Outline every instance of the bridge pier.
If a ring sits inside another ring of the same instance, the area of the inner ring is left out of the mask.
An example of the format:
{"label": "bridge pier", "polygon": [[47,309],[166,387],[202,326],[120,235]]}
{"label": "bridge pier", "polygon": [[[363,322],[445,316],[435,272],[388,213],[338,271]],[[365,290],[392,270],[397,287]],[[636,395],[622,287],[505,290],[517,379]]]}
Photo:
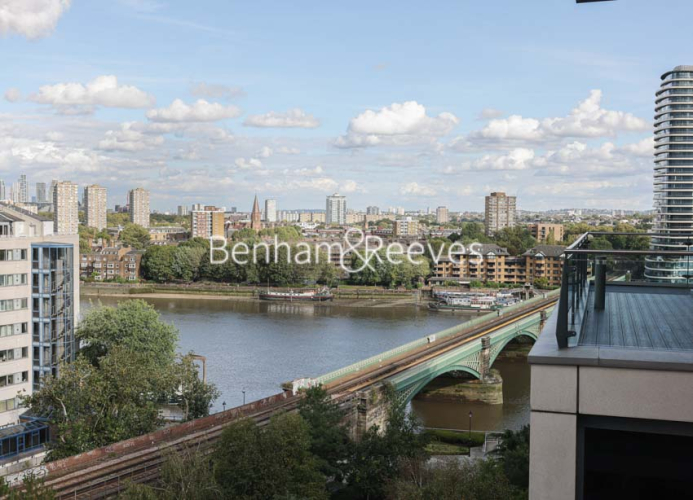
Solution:
{"label": "bridge pier", "polygon": [[434,380],[425,388],[415,396],[415,399],[426,401],[436,401],[455,402],[459,401],[472,402],[476,402],[493,405],[503,404],[503,383],[502,378],[497,370],[489,370],[486,376],[483,380],[478,379],[466,380],[456,378],[454,373],[450,376],[444,376]]}

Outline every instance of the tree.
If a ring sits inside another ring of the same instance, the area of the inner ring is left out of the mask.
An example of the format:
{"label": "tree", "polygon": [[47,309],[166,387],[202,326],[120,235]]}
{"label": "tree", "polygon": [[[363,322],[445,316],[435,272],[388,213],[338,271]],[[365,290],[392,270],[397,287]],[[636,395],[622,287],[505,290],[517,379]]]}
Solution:
{"label": "tree", "polygon": [[142,300],[120,302],[117,308],[103,306],[90,310],[77,330],[77,338],[85,345],[75,361],[61,366],[60,378],[48,377],[40,389],[24,399],[24,404],[37,414],[46,415],[57,436],[48,446],[50,460],[59,459],[154,431],[162,425],[159,409],[162,402],[178,401],[183,412],[184,419],[197,418],[208,414],[210,404],[218,395],[216,388],[199,380],[197,369],[189,355],[178,360],[175,355],[178,332],[174,327],[161,321],[157,312]]}
{"label": "tree", "polygon": [[305,391],[304,397],[299,403],[299,413],[308,425],[311,442],[310,451],[317,457],[319,467],[323,474],[337,482],[341,482],[346,475],[348,468],[348,459],[351,452],[351,444],[348,434],[348,429],[344,424],[345,412],[332,402],[324,389],[320,387],[314,387]]}
{"label": "tree", "polygon": [[326,499],[325,478],[319,471],[317,461],[310,451],[311,441],[308,426],[300,415],[293,413],[285,413],[272,418],[266,428],[260,428],[252,420],[244,420],[233,423],[224,430],[214,452],[214,478],[224,497],[254,500],[289,497],[312,499]]}
{"label": "tree", "polygon": [[547,289],[549,285],[549,283],[548,278],[544,277],[535,277],[533,281],[534,286],[539,289]]}
{"label": "tree", "polygon": [[52,488],[45,486],[44,479],[38,477],[33,474],[28,474],[24,476],[21,486],[11,487],[4,478],[0,478],[0,497],[6,500],[54,500],[56,495]]}
{"label": "tree", "polygon": [[355,498],[383,498],[387,483],[397,477],[401,468],[406,464],[416,463],[427,459],[425,448],[428,442],[428,436],[420,431],[420,424],[411,414],[407,414],[405,407],[397,403],[394,390],[386,387],[386,397],[389,404],[387,425],[383,432],[376,426],[369,429],[365,434],[360,442],[356,444],[353,455],[350,461],[351,469],[348,479],[348,483],[352,494]]}
{"label": "tree", "polygon": [[497,232],[494,236],[494,242],[501,247],[506,248],[510,255],[517,256],[521,255],[531,248],[537,245],[537,241],[531,235],[530,231],[526,227],[517,226],[513,227],[506,227]]}
{"label": "tree", "polygon": [[120,235],[120,239],[124,245],[140,250],[148,246],[150,241],[150,236],[147,229],[137,224],[127,224],[121,232]]}
{"label": "tree", "polygon": [[143,276],[147,279],[161,283],[171,281],[176,277],[174,266],[174,260],[176,251],[176,247],[166,246],[152,246],[146,249],[141,262],[141,271]]}
{"label": "tree", "polygon": [[156,366],[163,367],[170,365],[174,360],[179,333],[173,325],[163,322],[155,308],[143,300],[127,300],[119,303],[117,307],[101,306],[88,311],[76,331],[76,337],[83,345],[81,352],[82,356],[95,366],[115,347],[121,347],[144,356]]}
{"label": "tree", "polygon": [[402,469],[398,477],[387,485],[387,498],[395,500],[460,500],[507,500],[524,498],[522,494],[515,489],[504,475],[502,469],[497,464],[490,460],[477,460],[469,462],[450,461],[441,466],[431,465],[419,462]]}
{"label": "tree", "polygon": [[528,425],[524,425],[519,431],[507,430],[503,433],[499,446],[493,451],[496,458],[503,469],[505,475],[512,485],[523,491],[527,491],[529,484],[529,461],[530,429]]}

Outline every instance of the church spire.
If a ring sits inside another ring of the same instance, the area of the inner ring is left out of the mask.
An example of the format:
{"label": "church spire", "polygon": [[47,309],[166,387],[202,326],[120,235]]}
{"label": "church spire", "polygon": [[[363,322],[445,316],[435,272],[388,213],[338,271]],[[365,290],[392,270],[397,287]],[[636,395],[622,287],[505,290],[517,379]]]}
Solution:
{"label": "church spire", "polygon": [[261,214],[258,198],[256,193],[254,200],[253,206],[251,214],[251,221],[250,228],[258,231],[262,229]]}

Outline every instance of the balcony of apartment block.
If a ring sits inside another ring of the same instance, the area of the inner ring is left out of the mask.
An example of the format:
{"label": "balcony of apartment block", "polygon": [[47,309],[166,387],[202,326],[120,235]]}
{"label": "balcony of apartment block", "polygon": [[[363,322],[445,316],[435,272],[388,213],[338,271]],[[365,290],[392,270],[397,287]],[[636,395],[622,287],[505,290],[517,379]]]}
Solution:
{"label": "balcony of apartment block", "polygon": [[[566,249],[558,301],[550,313],[530,354],[531,378],[530,499],[571,498],[581,499],[622,498],[687,498],[693,489],[691,448],[693,444],[693,240],[685,240],[677,246],[653,249],[652,240],[669,236],[664,234],[587,233]],[[610,240],[614,249],[605,250],[591,248],[595,238]],[[628,249],[618,248],[620,236],[633,237],[635,242]]]}

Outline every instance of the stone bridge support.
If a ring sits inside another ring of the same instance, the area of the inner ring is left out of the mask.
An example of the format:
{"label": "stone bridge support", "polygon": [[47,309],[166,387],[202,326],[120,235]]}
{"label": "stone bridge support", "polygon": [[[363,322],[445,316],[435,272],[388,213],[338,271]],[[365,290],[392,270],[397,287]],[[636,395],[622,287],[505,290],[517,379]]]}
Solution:
{"label": "stone bridge support", "polygon": [[339,406],[346,412],[345,423],[348,426],[352,439],[359,441],[364,435],[368,429],[376,425],[381,431],[386,427],[387,423],[389,403],[384,384],[380,384],[361,390],[355,393],[346,401]]}

